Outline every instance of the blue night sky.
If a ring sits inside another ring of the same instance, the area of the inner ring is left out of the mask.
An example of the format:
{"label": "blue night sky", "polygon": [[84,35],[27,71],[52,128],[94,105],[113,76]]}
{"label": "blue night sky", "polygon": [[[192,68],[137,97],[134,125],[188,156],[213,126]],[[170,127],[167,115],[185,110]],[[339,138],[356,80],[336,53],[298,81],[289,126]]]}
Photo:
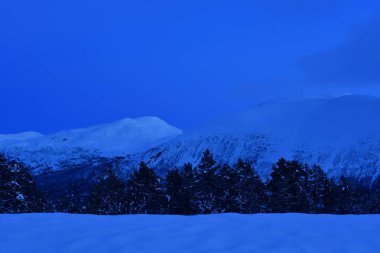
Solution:
{"label": "blue night sky", "polygon": [[319,0],[303,1],[299,0],[239,1],[184,1],[66,0],[13,0],[0,2],[0,133],[10,133],[31,130],[49,133],[59,130],[113,121],[126,117],[158,116],[178,127],[187,130],[211,118],[246,108],[265,100],[286,96],[308,96],[331,95],[346,92],[380,95],[380,0]]}

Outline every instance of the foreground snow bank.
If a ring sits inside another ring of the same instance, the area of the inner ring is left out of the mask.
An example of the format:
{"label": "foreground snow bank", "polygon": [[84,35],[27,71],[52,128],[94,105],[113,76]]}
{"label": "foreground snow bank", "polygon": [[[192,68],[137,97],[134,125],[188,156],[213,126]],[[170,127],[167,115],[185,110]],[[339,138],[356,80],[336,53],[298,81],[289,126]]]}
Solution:
{"label": "foreground snow bank", "polygon": [[300,252],[304,253],[311,252],[377,252],[380,247],[380,215],[346,216],[290,214],[276,214],[242,215],[232,214],[188,217],[176,216],[101,216],[58,214],[28,214],[26,215],[0,215],[0,251],[9,253],[16,252],[126,252],[134,253],[145,252],[173,252],[177,253],[184,252],[230,252],[234,253],[247,252]]}

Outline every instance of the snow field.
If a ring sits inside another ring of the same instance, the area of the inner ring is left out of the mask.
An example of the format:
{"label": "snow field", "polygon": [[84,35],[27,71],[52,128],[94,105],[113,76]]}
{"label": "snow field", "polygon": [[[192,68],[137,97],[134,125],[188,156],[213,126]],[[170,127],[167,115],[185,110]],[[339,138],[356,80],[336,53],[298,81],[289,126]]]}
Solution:
{"label": "snow field", "polygon": [[27,214],[23,215],[0,215],[0,252],[12,253],[17,252],[79,252],[104,253],[109,252],[150,253],[154,252],[177,253],[218,252],[245,253],[278,252],[289,253],[293,252],[312,253],[328,252],[341,253],[357,253],[376,252],[380,247],[380,241],[378,237],[380,230],[380,215],[345,216],[323,215],[289,214],[270,214],[248,215],[229,214],[202,216],[169,216],[147,215],[109,216],[75,215],[64,214]]}

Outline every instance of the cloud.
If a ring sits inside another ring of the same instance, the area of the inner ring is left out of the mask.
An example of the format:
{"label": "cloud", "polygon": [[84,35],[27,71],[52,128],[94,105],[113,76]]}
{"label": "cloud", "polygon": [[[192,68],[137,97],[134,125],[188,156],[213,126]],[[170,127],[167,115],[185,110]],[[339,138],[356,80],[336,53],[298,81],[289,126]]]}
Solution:
{"label": "cloud", "polygon": [[351,34],[341,45],[323,52],[301,57],[296,61],[296,65],[302,72],[309,83],[316,84],[337,85],[335,86],[348,85],[353,86],[376,85],[380,85],[380,16],[379,16],[358,29],[352,31]]}

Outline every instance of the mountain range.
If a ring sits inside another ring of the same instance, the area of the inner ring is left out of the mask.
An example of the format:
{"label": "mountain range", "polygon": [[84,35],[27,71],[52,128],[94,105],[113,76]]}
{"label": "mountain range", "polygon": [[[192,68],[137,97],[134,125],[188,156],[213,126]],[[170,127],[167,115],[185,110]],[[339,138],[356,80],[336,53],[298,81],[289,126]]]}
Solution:
{"label": "mountain range", "polygon": [[119,156],[133,152],[141,152],[147,150],[152,147],[159,145],[173,138],[182,134],[182,131],[168,124],[162,120],[156,117],[144,117],[135,119],[126,118],[112,123],[93,126],[87,128],[68,130],[49,135],[45,135],[35,132],[27,132],[18,134],[6,135],[0,135],[0,150],[6,153],[7,155],[20,160],[30,166],[33,174],[39,174],[48,171],[54,171],[61,170],[71,165],[75,165],[97,161],[103,158],[110,158]]}
{"label": "mountain range", "polygon": [[0,135],[0,151],[29,165],[33,174],[37,175],[47,173],[61,172],[67,170],[73,173],[83,164],[88,167],[101,165],[102,160],[117,161],[117,168],[121,174],[127,174],[143,160],[162,174],[175,166],[180,167],[187,162],[198,163],[204,150],[209,149],[219,162],[234,163],[239,158],[249,161],[264,179],[269,177],[272,164],[282,157],[289,159],[296,159],[304,163],[320,165],[332,178],[342,175],[371,180],[380,174],[380,98],[358,95],[342,95],[344,96],[304,99],[280,99],[256,105],[248,110],[224,117],[213,121],[192,131],[184,132],[155,117],[147,117],[136,119],[125,119],[109,124],[100,125],[87,128],[64,131],[50,135],[29,132],[15,135]]}

